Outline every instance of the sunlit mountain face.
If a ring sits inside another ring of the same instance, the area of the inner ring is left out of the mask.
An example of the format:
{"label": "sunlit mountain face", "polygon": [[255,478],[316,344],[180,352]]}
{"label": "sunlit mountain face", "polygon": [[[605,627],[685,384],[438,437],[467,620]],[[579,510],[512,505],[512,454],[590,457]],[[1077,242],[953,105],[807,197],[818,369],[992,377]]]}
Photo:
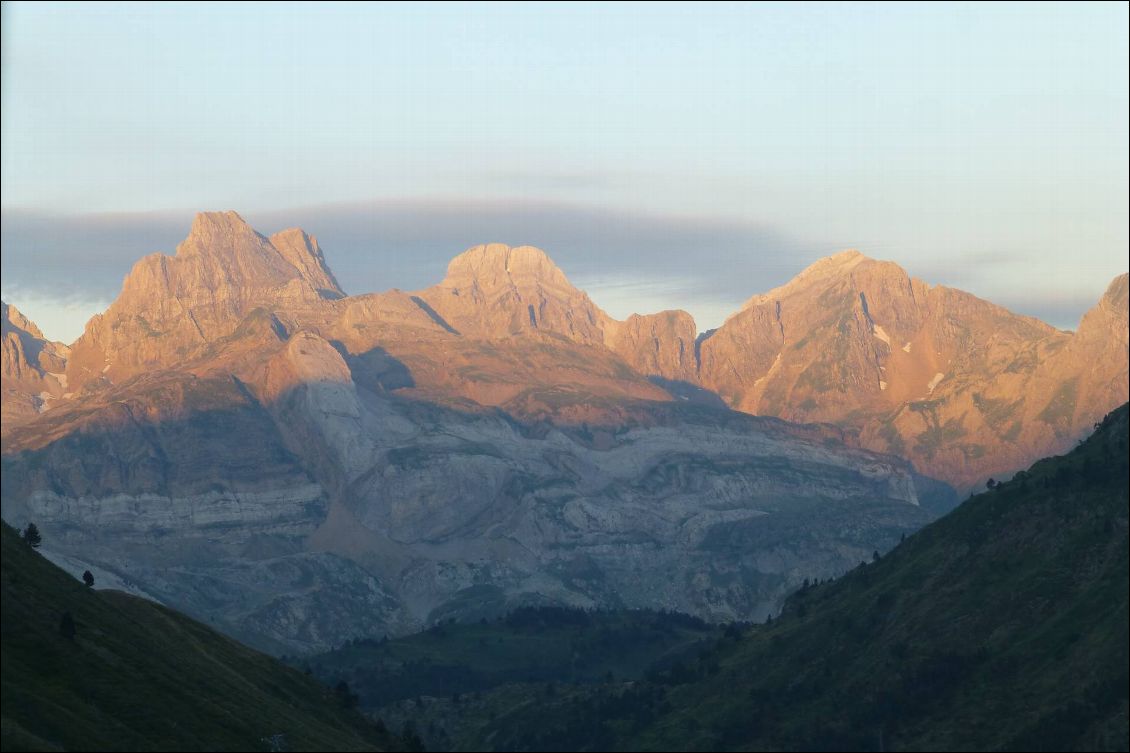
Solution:
{"label": "sunlit mountain face", "polygon": [[151,254],[133,266],[116,301],[70,346],[50,343],[13,310],[6,328],[4,389],[15,398],[4,428],[4,518],[36,520],[49,535],[51,552],[87,563],[269,650],[322,649],[359,636],[405,633],[450,617],[479,617],[528,603],[677,610],[710,620],[763,619],[800,583],[841,573],[953,507],[965,487],[989,473],[1004,477],[1031,460],[1071,444],[1126,394],[1126,277],[1118,279],[1073,335],[957,291],[911,279],[899,267],[845,251],[811,266],[782,288],[755,296],[717,330],[699,335],[690,315],[676,310],[615,320],[568,280],[546,253],[533,247],[477,246],[455,257],[441,283],[419,291],[345,296],[315,238],[298,229],[263,237],[233,212],[199,214],[174,255]]}
{"label": "sunlit mountain face", "polygon": [[100,4],[4,3],[0,228],[0,515],[3,519],[2,750],[1126,750],[1128,737],[1127,416],[1130,388],[1127,4],[450,4]]}

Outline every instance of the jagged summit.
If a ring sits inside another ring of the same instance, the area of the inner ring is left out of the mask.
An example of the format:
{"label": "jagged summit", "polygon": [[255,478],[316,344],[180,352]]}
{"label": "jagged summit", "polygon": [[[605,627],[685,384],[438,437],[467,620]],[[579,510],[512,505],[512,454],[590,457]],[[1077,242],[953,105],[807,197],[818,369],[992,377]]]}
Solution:
{"label": "jagged summit", "polygon": [[340,297],[344,295],[340,285],[325,261],[324,254],[315,236],[309,234],[299,228],[291,228],[276,233],[269,238],[270,244],[319,291],[334,297]]}
{"label": "jagged summit", "polygon": [[451,260],[445,279],[438,285],[420,292],[417,296],[453,328],[465,335],[493,339],[525,333],[552,333],[582,344],[606,347],[643,374],[679,381],[693,380],[695,368],[694,345],[696,330],[693,318],[685,311],[667,311],[649,315],[633,315],[621,323],[596,306],[587,294],[575,287],[544,250],[530,246],[512,247],[497,243],[474,246]]}
{"label": "jagged summit", "polygon": [[177,249],[178,254],[184,252],[188,253],[201,250],[205,251],[215,248],[218,242],[241,236],[260,236],[235,210],[198,212],[194,217],[188,236]]}
{"label": "jagged summit", "polygon": [[854,247],[840,251],[818,260],[808,267],[811,269],[824,266],[842,265],[856,263],[863,260],[873,260]]}
{"label": "jagged summit", "polygon": [[[473,246],[451,259],[442,282],[422,290],[362,296],[346,301],[315,237],[296,227],[264,237],[234,211],[200,212],[175,256],[154,254],[136,263],[111,309],[92,320],[68,357],[68,390],[78,393],[91,382],[116,383],[140,373],[180,364],[238,333],[240,343],[225,351],[234,362],[258,331],[269,341],[309,328],[325,339],[376,352],[396,341],[409,361],[424,346],[444,355],[456,348],[464,368],[429,385],[423,373],[411,376],[422,389],[454,389],[476,400],[510,399],[520,380],[498,387],[509,367],[477,363],[501,341],[532,353],[563,341],[589,348],[580,362],[625,365],[639,378],[654,378],[706,388],[735,410],[800,422],[826,422],[846,427],[867,447],[912,458],[923,472],[969,485],[1053,450],[1126,394],[1127,276],[1116,278],[1073,336],[955,289],[927,284],[897,265],[848,249],[814,262],[785,284],[752,298],[720,328],[701,338],[689,313],[677,311],[615,319],[599,308],[541,248],[492,243]],[[433,345],[421,346],[418,338],[439,338]],[[457,361],[441,361],[437,374]]]}
{"label": "jagged summit", "polygon": [[35,324],[25,316],[14,306],[12,306],[5,302],[0,301],[0,307],[2,307],[2,327],[5,334],[12,330],[20,330],[36,338],[45,339],[43,334]]}
{"label": "jagged summit", "polygon": [[477,285],[485,291],[511,285],[539,284],[573,288],[563,272],[542,249],[531,246],[512,247],[498,242],[475,246],[454,257],[449,263],[446,276],[441,285],[456,288]]}
{"label": "jagged summit", "polygon": [[1079,325],[1078,334],[1083,337],[1106,337],[1125,347],[1128,339],[1127,332],[1127,312],[1130,307],[1130,290],[1128,290],[1128,275],[1125,273],[1113,279],[1096,305],[1084,314]]}
{"label": "jagged summit", "polygon": [[1101,299],[1100,304],[1107,308],[1115,309],[1122,311],[1126,309],[1130,298],[1130,275],[1124,273],[1117,276],[1112,280]]}
{"label": "jagged summit", "polygon": [[184,241],[177,246],[175,255],[151,254],[137,262],[124,281],[121,294],[104,314],[94,317],[75,346],[69,373],[75,386],[103,378],[111,381],[159,366],[174,363],[204,344],[231,334],[242,319],[257,308],[301,311],[319,308],[323,302],[345,296],[315,239],[300,229],[289,229],[268,238],[255,231],[237,212],[198,212]]}
{"label": "jagged summit", "polygon": [[574,287],[544,251],[530,246],[512,247],[494,242],[473,247],[455,257],[448,265],[447,275],[440,284],[419,292],[417,297],[424,301],[455,329],[466,334],[488,338],[505,337],[525,331],[551,331],[581,343],[598,344],[604,341],[603,328],[608,318],[583,292]]}
{"label": "jagged summit", "polygon": [[777,289],[753,297],[701,346],[700,380],[738,410],[801,422],[827,422],[852,428],[865,446],[911,458],[920,471],[968,487],[1039,456],[1064,448],[1102,412],[1127,399],[1125,278],[1114,281],[1100,303],[1085,316],[1076,335],[1059,331],[1038,319],[1017,314],[965,292],[913,278],[895,262],[874,260],[852,249],[818,261]]}
{"label": "jagged summit", "polygon": [[846,249],[831,255],[818,259],[805,268],[794,277],[793,281],[822,276],[841,274],[867,262],[878,262],[856,249]]}
{"label": "jagged summit", "polygon": [[186,239],[177,246],[175,258],[208,257],[215,260],[226,276],[235,278],[246,284],[257,286],[280,285],[296,277],[307,282],[315,289],[336,298],[344,295],[336,279],[328,267],[323,253],[315,238],[300,228],[291,228],[276,233],[268,238],[254,230],[236,211],[197,212]]}
{"label": "jagged summit", "polygon": [[754,295],[746,301],[735,315],[746,309],[768,302],[780,300],[817,285],[823,285],[859,271],[868,271],[881,270],[889,276],[899,277],[909,280],[908,274],[898,265],[892,262],[880,261],[867,256],[855,249],[848,249],[815,261],[784,284],[766,292]]}
{"label": "jagged summit", "polygon": [[39,328],[16,308],[0,301],[2,309],[2,335],[0,339],[0,389],[2,393],[2,416],[5,430],[46,410],[50,403],[60,398],[66,389],[65,369],[69,349],[61,343],[48,341]]}

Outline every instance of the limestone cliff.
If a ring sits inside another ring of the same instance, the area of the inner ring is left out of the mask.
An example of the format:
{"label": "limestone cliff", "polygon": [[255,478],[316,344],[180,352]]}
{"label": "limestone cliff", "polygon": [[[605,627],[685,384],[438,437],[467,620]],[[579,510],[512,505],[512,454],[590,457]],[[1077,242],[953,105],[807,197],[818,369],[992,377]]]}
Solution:
{"label": "limestone cliff", "polygon": [[445,617],[499,611],[520,603],[663,607],[720,619],[764,617],[802,579],[839,573],[933,518],[945,506],[900,459],[845,447],[833,430],[798,427],[677,400],[647,378],[647,371],[684,380],[693,375],[694,324],[680,311],[616,322],[595,307],[539,250],[483,246],[455,259],[443,284],[417,294],[389,293],[343,298],[314,240],[296,231],[263,238],[232,214],[200,215],[174,257],[148,256],[129,275],[118,300],[76,342],[71,373],[87,377],[87,389],[4,436],[2,505],[5,520],[38,523],[50,554],[97,568],[135,589],[194,613],[263,648],[286,652],[336,645],[351,637],[407,631]]}
{"label": "limestone cliff", "polygon": [[0,320],[3,340],[0,346],[0,385],[3,422],[5,432],[17,424],[37,415],[63,396],[67,387],[66,367],[69,350],[64,344],[47,340],[37,326],[13,306],[0,302],[2,313]]}
{"label": "limestone cliff", "polygon": [[[273,651],[321,649],[356,636],[408,630],[452,615],[470,616],[525,603],[672,608],[718,619],[760,619],[802,580],[838,574],[949,508],[953,491],[914,470],[965,485],[1018,468],[1073,442],[1096,419],[1127,398],[1127,282],[1120,277],[1072,335],[964,293],[913,279],[896,265],[849,252],[824,259],[776,290],[752,298],[716,332],[699,338],[691,316],[676,310],[615,321],[572,285],[545,253],[532,247],[478,246],[454,258],[442,283],[421,291],[344,296],[314,238],[297,229],[264,238],[233,213],[205,213],[173,256],[154,254],[135,264],[113,306],[92,321],[69,353],[5,307],[2,514],[17,526],[35,519],[52,554],[92,566]],[[58,399],[22,402],[46,384]]]}
{"label": "limestone cliff", "polygon": [[258,307],[279,308],[301,313],[344,295],[326,266],[318,243],[300,230],[284,231],[269,239],[257,233],[236,212],[205,212],[197,215],[187,238],[177,247],[175,255],[152,254],[137,262],[125,279],[121,293],[109,309],[89,322],[84,333],[73,345],[67,374],[75,389],[103,381],[116,382],[146,370],[180,362],[204,346],[231,333],[240,320]]}
{"label": "limestone cliff", "polygon": [[1127,399],[1127,379],[1125,275],[1118,279],[1075,334],[1060,331],[1033,318],[1017,315],[966,293],[912,278],[900,267],[848,251],[817,262],[782,287],[754,297],[701,344],[700,382],[738,410],[796,421],[831,422],[855,434],[864,446],[909,458],[921,472],[968,488],[993,475],[1007,474],[1043,456],[1063,451],[1107,412]]}
{"label": "limestone cliff", "polygon": [[537,332],[554,334],[583,345],[608,348],[639,373],[671,380],[693,381],[695,377],[694,342],[697,334],[693,318],[685,311],[668,311],[647,315],[634,314],[623,322],[614,319],[593,303],[588,295],[574,287],[543,250],[527,246],[512,248],[499,243],[473,247],[451,260],[445,279],[438,285],[419,292],[416,297],[457,333],[475,339],[498,339]]}

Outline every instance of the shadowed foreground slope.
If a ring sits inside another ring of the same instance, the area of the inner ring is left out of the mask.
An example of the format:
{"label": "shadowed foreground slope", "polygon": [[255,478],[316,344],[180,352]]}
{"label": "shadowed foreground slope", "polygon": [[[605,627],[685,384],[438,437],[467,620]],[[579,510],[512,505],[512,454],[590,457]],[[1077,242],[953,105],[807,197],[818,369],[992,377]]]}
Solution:
{"label": "shadowed foreground slope", "polygon": [[[969,500],[948,516],[921,531],[880,562],[859,568],[839,582],[802,591],[791,599],[779,624],[747,638],[723,662],[723,671],[672,702],[679,711],[640,736],[640,742],[661,746],[683,739],[697,746],[892,749],[1126,749],[1127,741],[1128,636],[1127,461],[1127,407],[1113,412],[1091,438],[1067,455],[1042,461],[1014,480]],[[681,733],[681,722],[696,716],[715,739]]]}
{"label": "shadowed foreground slope", "polygon": [[803,589],[788,600],[781,618],[720,642],[687,672],[655,674],[647,682],[606,684],[598,694],[578,688],[556,696],[498,707],[473,733],[460,729],[461,737],[502,750],[588,749],[765,750],[1127,750],[1128,643],[1128,408],[1124,405],[1106,418],[1095,434],[1067,455],[1041,461],[1011,481],[972,498],[950,514],[920,531],[879,561],[860,566],[837,581]]}
{"label": "shadowed foreground slope", "polygon": [[[281,734],[286,750],[387,750],[388,738],[319,683],[170,609],[120,592],[90,590],[26,546],[6,524],[2,531],[2,745],[4,750],[270,750],[269,737]],[[64,612],[71,613],[76,631],[72,640],[63,636],[59,627]]]}

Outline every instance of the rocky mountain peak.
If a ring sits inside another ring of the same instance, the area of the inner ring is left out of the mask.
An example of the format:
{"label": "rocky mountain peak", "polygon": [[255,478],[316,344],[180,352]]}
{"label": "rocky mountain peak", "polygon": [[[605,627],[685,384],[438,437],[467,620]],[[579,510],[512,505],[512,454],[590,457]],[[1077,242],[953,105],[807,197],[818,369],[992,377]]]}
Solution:
{"label": "rocky mountain peak", "polygon": [[1128,340],[1128,310],[1130,306],[1128,291],[1128,274],[1122,274],[1113,279],[1096,305],[1086,312],[1080,322],[1077,332],[1078,337],[1085,340],[1109,340],[1111,344],[1125,348]]}
{"label": "rocky mountain peak", "polygon": [[309,234],[299,228],[290,228],[270,236],[270,244],[278,251],[281,256],[301,273],[303,278],[310,282],[317,290],[332,297],[342,297],[344,293],[325,260],[324,254],[315,236]]}
{"label": "rocky mountain peak", "polygon": [[848,249],[815,261],[795,276],[794,281],[822,277],[838,276],[848,272],[866,262],[874,262],[874,260],[855,249]]}
{"label": "rocky mountain peak", "polygon": [[177,255],[220,250],[228,246],[236,239],[250,240],[254,238],[262,239],[236,211],[198,212],[195,216],[187,238],[177,248]]}
{"label": "rocky mountain peak", "polygon": [[295,278],[305,281],[316,290],[334,298],[345,295],[325,262],[324,255],[315,238],[299,228],[287,229],[267,238],[256,231],[235,211],[197,213],[187,238],[177,248],[175,258],[179,261],[199,257],[218,282],[253,287],[271,287],[281,285]]}
{"label": "rocky mountain peak", "polygon": [[851,248],[837,252],[814,263],[808,268],[821,267],[829,267],[849,265],[871,259],[857,249]]}
{"label": "rocky mountain peak", "polygon": [[873,273],[881,270],[896,277],[907,278],[906,274],[897,263],[876,261],[854,249],[849,249],[815,261],[786,283],[765,293],[755,295],[748,299],[739,312],[761,305],[778,301],[818,288],[824,288],[840,283],[861,272]]}
{"label": "rocky mountain peak", "polygon": [[499,243],[493,243],[473,247],[455,257],[449,264],[443,286],[455,288],[477,286],[485,292],[511,286],[521,287],[537,284],[568,288],[572,287],[565,275],[543,250],[530,246],[512,247]]}
{"label": "rocky mountain peak", "polygon": [[952,288],[926,285],[893,262],[871,259],[856,251],[846,251],[815,262],[783,286],[752,298],[701,346],[700,381],[738,410],[801,422],[830,422],[857,431],[864,446],[910,458],[921,472],[966,486],[1064,447],[1099,415],[1126,400],[1127,297],[1125,276],[1113,282],[1101,302],[1085,316],[1075,336]]}
{"label": "rocky mountain peak", "polygon": [[608,317],[595,306],[586,294],[574,287],[544,251],[530,246],[513,247],[496,243],[472,247],[449,262],[446,278],[438,285],[419,292],[416,298],[424,302],[453,329],[465,335],[490,338],[506,337],[523,332],[546,331],[563,335],[577,342],[604,343],[603,327]]}
{"label": "rocky mountain peak", "polygon": [[2,306],[2,321],[3,333],[6,334],[10,331],[15,330],[20,330],[35,338],[41,339],[45,339],[43,334],[35,324],[21,313],[16,307],[10,305],[5,302],[0,301],[0,306]]}
{"label": "rocky mountain peak", "polygon": [[39,328],[13,306],[0,302],[2,309],[2,335],[0,339],[0,390],[2,394],[2,413],[5,429],[30,418],[47,409],[51,403],[61,397],[66,387],[65,369],[69,350],[64,344],[47,340]]}
{"label": "rocky mountain peak", "polygon": [[256,309],[299,311],[319,311],[327,300],[345,296],[327,265],[316,239],[299,229],[287,230],[268,238],[257,232],[235,211],[197,213],[187,238],[178,246],[175,255],[151,254],[137,262],[123,283],[122,292],[105,314],[93,318],[75,347],[71,368],[74,384],[83,385],[96,378],[114,381],[141,371],[176,362],[202,345],[231,333],[243,318]]}
{"label": "rocky mountain peak", "polygon": [[1112,280],[1100,301],[1100,305],[1115,311],[1126,312],[1128,305],[1128,300],[1130,300],[1130,275],[1123,273]]}

